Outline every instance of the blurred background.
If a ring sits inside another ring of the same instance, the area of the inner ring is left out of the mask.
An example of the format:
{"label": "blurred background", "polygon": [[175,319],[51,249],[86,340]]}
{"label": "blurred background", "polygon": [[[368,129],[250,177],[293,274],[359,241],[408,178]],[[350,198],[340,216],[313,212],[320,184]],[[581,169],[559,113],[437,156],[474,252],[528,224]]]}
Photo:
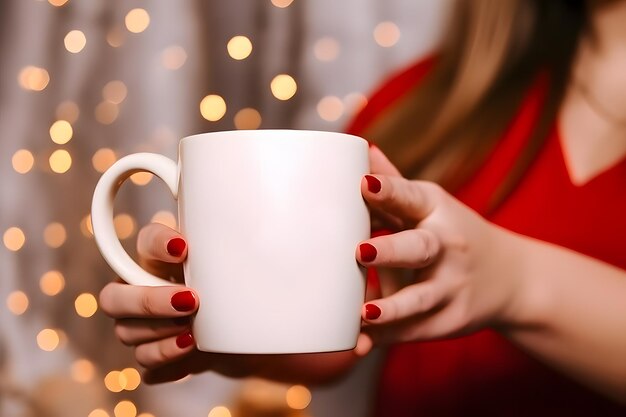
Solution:
{"label": "blurred background", "polygon": [[[92,190],[101,173],[120,157],[138,151],[157,152],[176,159],[178,140],[186,135],[215,130],[271,128],[293,128],[341,131],[382,79],[433,50],[452,0],[49,0],[1,0],[0,5],[0,229],[0,416],[113,417],[366,416],[375,367],[375,355],[338,385],[322,388],[277,385],[258,380],[230,380],[211,373],[156,387],[144,385],[131,351],[114,338],[113,321],[98,311],[98,291],[115,276],[98,254],[91,234],[89,214]],[[115,221],[119,237],[132,255],[137,230],[152,220],[176,227],[175,205],[164,186],[147,174],[135,174],[118,196]]]}

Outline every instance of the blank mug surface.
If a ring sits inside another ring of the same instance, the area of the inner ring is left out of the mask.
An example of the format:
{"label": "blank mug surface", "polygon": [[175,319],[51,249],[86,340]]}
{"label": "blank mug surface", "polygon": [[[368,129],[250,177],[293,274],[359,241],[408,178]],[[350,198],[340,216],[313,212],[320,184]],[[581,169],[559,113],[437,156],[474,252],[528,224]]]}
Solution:
{"label": "blank mug surface", "polygon": [[355,261],[355,251],[359,241],[369,238],[369,214],[360,192],[360,182],[363,175],[369,172],[367,144],[363,139],[341,134],[301,131],[235,131],[199,135],[183,139],[180,145],[179,211],[181,231],[188,241],[188,259],[185,265],[186,283],[201,295],[200,307],[194,323],[194,334],[199,350],[235,353],[290,353],[346,350],[354,347],[360,326],[360,313],[365,291],[364,270]]}
{"label": "blank mug surface", "polygon": [[180,230],[188,244],[188,255],[184,265],[186,284],[199,293],[199,309],[193,322],[193,333],[198,349],[211,352],[264,354],[322,352],[354,349],[361,325],[361,309],[365,293],[365,270],[355,261],[357,243],[368,238],[370,231],[369,213],[360,192],[361,177],[369,172],[368,144],[363,138],[338,133],[289,130],[257,130],[206,133],[185,138],[180,141],[178,163],[158,154],[140,153],[121,158],[103,174],[95,189],[92,204],[92,220],[95,240],[104,258],[120,277],[132,285],[158,286],[173,284],[145,271],[129,257],[117,238],[113,222],[114,198],[121,184],[135,172],[147,170],[162,179],[178,201]]}

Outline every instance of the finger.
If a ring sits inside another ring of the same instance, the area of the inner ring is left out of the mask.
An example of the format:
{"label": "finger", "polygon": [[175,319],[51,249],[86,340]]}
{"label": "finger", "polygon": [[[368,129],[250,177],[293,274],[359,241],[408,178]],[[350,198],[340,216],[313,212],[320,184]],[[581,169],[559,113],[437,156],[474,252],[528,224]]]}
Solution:
{"label": "finger", "polygon": [[145,260],[158,261],[170,263],[180,263],[186,258],[187,252],[187,245],[183,237],[176,231],[164,225],[157,223],[151,223],[144,227],[139,232],[137,242],[137,250],[140,257]]}
{"label": "finger", "polygon": [[372,339],[369,335],[365,333],[361,333],[358,337],[356,346],[354,350],[355,354],[360,357],[363,357],[370,353],[373,348],[374,344]]}
{"label": "finger", "polygon": [[383,324],[400,321],[417,315],[426,313],[444,304],[448,295],[441,283],[433,280],[410,285],[387,297],[369,302],[362,307],[362,317],[368,323]]}
{"label": "finger", "polygon": [[133,346],[155,341],[177,335],[186,330],[190,329],[191,321],[190,317],[182,317],[175,319],[154,319],[150,320],[142,319],[116,319],[115,332],[119,340],[127,346]]}
{"label": "finger", "polygon": [[392,176],[402,176],[398,169],[394,166],[379,148],[375,145],[371,144],[369,150],[369,155],[370,169],[373,174],[378,174]]}
{"label": "finger", "polygon": [[410,268],[415,269],[427,266],[434,262],[441,250],[441,245],[439,239],[432,231],[423,229],[411,229],[388,235],[373,238],[360,244],[357,253],[357,259],[362,264],[369,267],[373,266],[403,268]]}
{"label": "finger", "polygon": [[186,331],[178,335],[150,343],[140,345],[135,348],[135,358],[140,365],[148,369],[158,367],[178,360],[195,350],[195,341],[190,331]]}
{"label": "finger", "polygon": [[100,306],[105,313],[111,317],[116,318],[172,318],[188,316],[196,311],[198,307],[198,298],[194,291],[184,286],[169,286],[153,287],[129,285],[113,282],[104,287],[100,294]]}
{"label": "finger", "polygon": [[433,183],[422,181],[410,181],[401,177],[378,175],[367,175],[362,179],[361,186],[362,195],[373,210],[379,210],[400,218],[412,225],[417,224],[432,212],[442,192],[441,188]]}

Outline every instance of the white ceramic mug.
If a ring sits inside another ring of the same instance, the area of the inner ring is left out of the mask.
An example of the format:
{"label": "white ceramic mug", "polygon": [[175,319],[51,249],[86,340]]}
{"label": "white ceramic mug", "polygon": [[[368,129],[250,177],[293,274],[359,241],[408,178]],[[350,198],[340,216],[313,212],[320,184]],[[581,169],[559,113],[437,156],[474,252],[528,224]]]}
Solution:
{"label": "white ceramic mug", "polygon": [[369,170],[367,141],[358,137],[339,133],[291,130],[255,130],[207,133],[186,137],[179,142],[179,164],[159,154],[139,153],[121,158],[103,174],[94,192],[92,207],[92,220],[95,239],[103,256],[117,274],[129,284],[151,286],[172,284],[145,271],[130,258],[117,239],[113,223],[114,198],[122,182],[138,171],[152,172],[167,184],[178,203],[180,231],[188,243],[188,257],[184,264],[185,284],[199,293],[200,303],[193,325],[193,333],[198,349],[212,352],[269,354],[340,351],[354,348],[360,327],[360,314],[365,292],[365,273],[354,258],[358,242],[370,237],[369,213],[360,192],[360,180]]}

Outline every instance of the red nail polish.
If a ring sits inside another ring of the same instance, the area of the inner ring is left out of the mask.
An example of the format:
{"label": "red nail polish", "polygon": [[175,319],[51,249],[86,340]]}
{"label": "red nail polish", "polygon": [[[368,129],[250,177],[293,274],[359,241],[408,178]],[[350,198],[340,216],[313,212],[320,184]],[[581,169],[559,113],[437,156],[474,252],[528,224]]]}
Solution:
{"label": "red nail polish", "polygon": [[193,336],[190,332],[186,332],[181,334],[176,338],[176,344],[180,349],[184,349],[194,344],[194,340]]}
{"label": "red nail polish", "polygon": [[196,301],[195,297],[191,291],[182,291],[174,294],[171,298],[171,304],[174,309],[178,311],[184,312],[191,311],[196,307]]}
{"label": "red nail polish", "polygon": [[369,175],[365,175],[365,178],[367,182],[368,190],[373,193],[378,193],[381,189],[381,183],[379,179],[373,176]]}
{"label": "red nail polish", "polygon": [[372,245],[368,243],[364,243],[359,246],[359,249],[362,261],[367,262],[371,262],[375,260],[377,256],[377,252],[376,248]]}
{"label": "red nail polish", "polygon": [[381,313],[381,309],[377,306],[373,304],[366,304],[365,307],[365,313],[366,319],[370,320],[374,320],[380,317]]}
{"label": "red nail polish", "polygon": [[183,253],[186,247],[186,243],[184,239],[177,237],[178,238],[173,238],[168,241],[166,249],[167,249],[168,254],[175,257],[180,257]]}

